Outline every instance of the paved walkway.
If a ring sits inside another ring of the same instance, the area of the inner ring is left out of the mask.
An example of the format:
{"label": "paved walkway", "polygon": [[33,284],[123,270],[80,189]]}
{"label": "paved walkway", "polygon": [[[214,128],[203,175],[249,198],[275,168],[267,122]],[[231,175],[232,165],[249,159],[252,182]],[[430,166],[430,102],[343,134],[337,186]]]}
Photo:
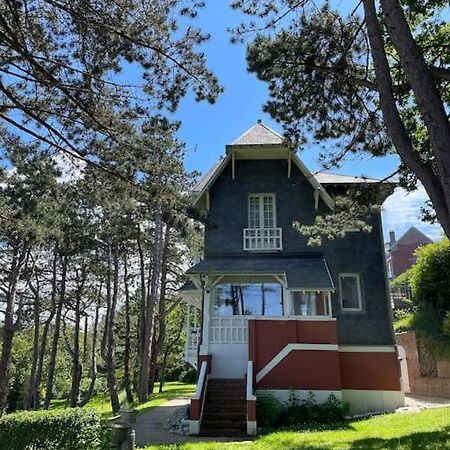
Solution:
{"label": "paved walkway", "polygon": [[136,445],[157,444],[170,444],[188,442],[223,441],[221,442],[232,441],[238,441],[239,439],[235,437],[230,438],[210,437],[188,436],[180,435],[168,432],[163,428],[163,424],[171,415],[175,413],[177,409],[184,407],[189,403],[190,399],[184,398],[178,398],[169,401],[163,405],[153,408],[146,412],[137,416],[134,426],[136,434]]}
{"label": "paved walkway", "polygon": [[411,395],[407,394],[405,397],[405,408],[416,409],[423,409],[441,407],[450,407],[450,398],[434,397],[429,396]]}

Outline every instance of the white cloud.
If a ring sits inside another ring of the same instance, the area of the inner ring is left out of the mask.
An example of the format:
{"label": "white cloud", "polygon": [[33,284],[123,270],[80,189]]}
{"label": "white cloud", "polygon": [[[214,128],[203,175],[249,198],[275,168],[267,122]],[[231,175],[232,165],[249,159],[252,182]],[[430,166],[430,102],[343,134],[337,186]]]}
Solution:
{"label": "white cloud", "polygon": [[420,217],[420,210],[428,199],[428,195],[421,184],[416,191],[408,192],[402,188],[396,188],[393,194],[384,202],[382,215],[383,219],[383,228],[386,241],[390,230],[394,230],[396,234],[397,239],[403,235],[412,225],[434,240],[439,240],[442,236],[442,228],[437,224],[433,225],[422,221]]}

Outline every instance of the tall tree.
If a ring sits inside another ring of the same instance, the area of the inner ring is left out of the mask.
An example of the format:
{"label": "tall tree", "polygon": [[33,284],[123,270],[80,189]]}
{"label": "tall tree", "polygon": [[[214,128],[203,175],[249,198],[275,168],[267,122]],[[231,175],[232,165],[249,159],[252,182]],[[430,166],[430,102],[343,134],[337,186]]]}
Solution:
{"label": "tall tree", "polygon": [[[447,23],[448,1],[434,0],[429,2],[389,0],[364,0],[354,3],[354,10],[346,16],[330,8],[328,1],[319,9],[309,0],[279,0],[271,3],[257,0],[238,0],[232,6],[259,19],[260,23],[243,24],[234,30],[234,39],[244,39],[251,35],[247,56],[249,70],[268,83],[270,98],[263,108],[284,125],[287,139],[304,145],[313,142],[323,145],[321,156],[325,167],[339,165],[349,153],[379,156],[395,152],[400,158],[399,176],[401,185],[412,190],[421,182],[430,197],[432,209],[424,207],[424,217],[430,220],[439,220],[446,234],[450,236],[450,125],[448,120],[450,71],[447,48],[450,31]],[[354,226],[364,228],[363,218],[369,211],[361,206],[368,197],[364,194],[360,200],[357,192],[350,202],[340,199],[337,206],[339,228],[330,220],[318,217],[313,227],[303,225],[298,228],[313,239],[320,235],[341,236],[352,217],[358,221]],[[355,199],[358,206],[345,213]]]}
{"label": "tall tree", "polygon": [[34,152],[34,147],[13,146],[7,149],[9,157],[15,164],[15,172],[10,171],[4,174],[1,190],[2,196],[2,203],[1,207],[3,214],[0,229],[0,239],[2,243],[2,252],[3,261],[6,266],[2,272],[2,283],[1,288],[5,305],[0,362],[0,414],[5,410],[8,396],[8,375],[11,358],[11,352],[15,333],[22,319],[23,306],[18,299],[18,293],[27,287],[33,274],[34,269],[26,274],[24,270],[29,260],[32,249],[44,244],[49,236],[54,233],[58,214],[58,186],[56,180],[57,171],[54,163],[47,157],[42,157]]}
{"label": "tall tree", "polygon": [[[98,157],[96,141],[108,140],[127,148],[131,145],[127,138],[132,128],[131,120],[138,121],[153,116],[158,109],[175,110],[181,98],[191,91],[195,93],[196,99],[213,101],[221,90],[216,79],[206,66],[205,56],[196,48],[210,37],[194,26],[193,21],[203,3],[193,0],[161,0],[157,2],[131,2],[127,0],[101,0],[94,3],[76,0],[6,0],[0,4],[0,36],[2,44],[2,53],[0,57],[0,87],[1,99],[0,122],[3,134],[10,132],[25,140],[34,139],[45,151],[58,150],[95,166],[103,166],[103,161]],[[124,80],[125,69],[132,71],[134,80],[130,82]]]}

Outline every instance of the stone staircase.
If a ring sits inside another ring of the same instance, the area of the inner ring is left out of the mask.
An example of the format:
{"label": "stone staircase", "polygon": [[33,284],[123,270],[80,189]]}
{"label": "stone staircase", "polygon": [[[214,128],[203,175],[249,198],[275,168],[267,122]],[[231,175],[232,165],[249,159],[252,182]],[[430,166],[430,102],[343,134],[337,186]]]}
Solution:
{"label": "stone staircase", "polygon": [[246,435],[247,429],[247,421],[246,388],[245,380],[241,379],[209,379],[207,387],[200,434],[208,436],[242,436]]}

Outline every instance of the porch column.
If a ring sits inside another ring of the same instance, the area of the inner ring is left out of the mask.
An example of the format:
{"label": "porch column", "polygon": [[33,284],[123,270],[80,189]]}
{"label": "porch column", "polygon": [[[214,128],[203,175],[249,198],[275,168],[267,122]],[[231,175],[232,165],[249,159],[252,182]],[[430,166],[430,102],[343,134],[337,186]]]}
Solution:
{"label": "porch column", "polygon": [[210,325],[211,293],[212,288],[208,278],[205,285],[204,290],[203,318],[202,331],[202,343],[200,349],[200,354],[205,355],[209,353],[209,331]]}

